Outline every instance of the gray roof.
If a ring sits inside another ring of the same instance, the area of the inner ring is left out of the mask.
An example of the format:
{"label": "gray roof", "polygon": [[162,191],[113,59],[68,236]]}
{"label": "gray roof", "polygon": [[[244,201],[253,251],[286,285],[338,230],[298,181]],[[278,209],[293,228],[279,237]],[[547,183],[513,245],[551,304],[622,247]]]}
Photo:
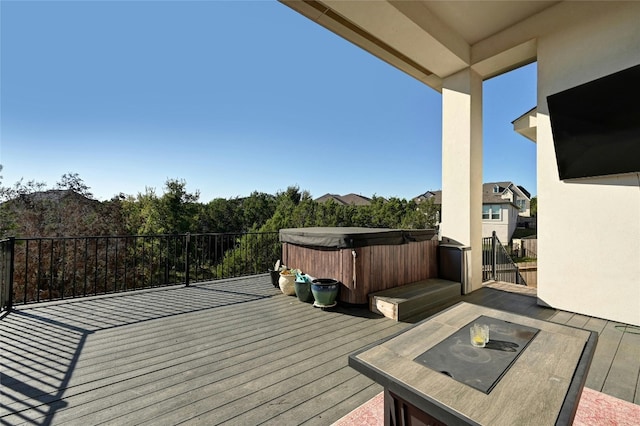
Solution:
{"label": "gray roof", "polygon": [[[510,182],[492,182],[490,183],[484,183],[483,186],[483,197],[482,195],[483,204],[507,204],[511,203],[510,201],[502,198],[502,194],[513,184]],[[494,187],[497,185],[499,189],[497,193],[494,192]]]}
{"label": "gray roof", "polygon": [[315,201],[320,202],[325,202],[331,199],[335,202],[342,205],[354,205],[358,206],[369,205],[371,204],[371,199],[367,197],[360,195],[352,193],[344,195],[332,194],[328,193],[316,199]]}
{"label": "gray roof", "polygon": [[525,194],[527,198],[531,199],[531,195],[523,186],[519,185],[517,187]]}
{"label": "gray roof", "polygon": [[[483,203],[494,202],[490,200],[494,200],[496,195],[500,199],[500,195],[504,193],[507,189],[511,188],[513,190],[519,191],[528,198],[531,199],[531,194],[523,187],[515,184],[512,182],[506,181],[504,182],[495,182],[487,183],[483,184]],[[496,194],[492,191],[495,185],[499,185],[499,193]],[[502,200],[503,202],[506,200]]]}
{"label": "gray roof", "polygon": [[441,204],[442,191],[438,190],[440,191],[428,191],[414,198],[413,200],[418,203],[429,199],[433,199],[434,200],[434,204]]}
{"label": "gray roof", "polygon": [[[502,182],[491,182],[483,184],[483,196],[482,198],[483,204],[510,204],[511,202],[507,199],[501,198],[504,191],[511,187],[516,188],[519,190],[529,198],[530,198],[530,193],[520,186],[517,186],[511,182],[507,181]],[[413,201],[420,202],[433,197],[434,204],[442,204],[442,190],[436,191],[428,191],[415,197]],[[498,184],[499,192],[494,193],[494,187]]]}

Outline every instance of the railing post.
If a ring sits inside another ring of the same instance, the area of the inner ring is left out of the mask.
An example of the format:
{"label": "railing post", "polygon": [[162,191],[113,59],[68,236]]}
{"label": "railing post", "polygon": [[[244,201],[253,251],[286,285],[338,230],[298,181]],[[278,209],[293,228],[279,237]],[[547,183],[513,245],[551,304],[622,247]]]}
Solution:
{"label": "railing post", "polygon": [[495,231],[492,232],[491,255],[491,262],[492,276],[492,280],[496,281],[497,275],[496,276],[497,262],[497,246],[496,242],[497,240],[497,236]]}
{"label": "railing post", "polygon": [[3,275],[0,279],[3,283],[1,291],[3,292],[2,297],[2,308],[7,311],[11,311],[13,304],[13,295],[14,273],[15,245],[15,237],[9,237],[7,243],[9,244],[3,244],[3,251],[8,245],[8,253],[3,253],[2,257],[4,262]]}
{"label": "railing post", "polygon": [[189,286],[190,280],[190,233],[187,233],[185,237],[185,282],[186,286]]}
{"label": "railing post", "polygon": [[11,310],[13,305],[13,293],[14,281],[15,259],[15,237],[10,237],[10,257],[9,280],[9,292],[7,308],[9,310]]}

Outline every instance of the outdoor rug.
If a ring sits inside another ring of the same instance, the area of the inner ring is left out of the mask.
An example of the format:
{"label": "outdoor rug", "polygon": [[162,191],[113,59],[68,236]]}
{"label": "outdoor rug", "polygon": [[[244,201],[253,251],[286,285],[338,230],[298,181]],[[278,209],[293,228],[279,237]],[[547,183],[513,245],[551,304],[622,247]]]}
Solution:
{"label": "outdoor rug", "polygon": [[[580,426],[606,425],[611,426],[640,426],[640,406],[599,392],[585,387],[582,393],[573,425]],[[334,423],[334,426],[379,426],[384,424],[383,403],[383,394],[382,392]]]}

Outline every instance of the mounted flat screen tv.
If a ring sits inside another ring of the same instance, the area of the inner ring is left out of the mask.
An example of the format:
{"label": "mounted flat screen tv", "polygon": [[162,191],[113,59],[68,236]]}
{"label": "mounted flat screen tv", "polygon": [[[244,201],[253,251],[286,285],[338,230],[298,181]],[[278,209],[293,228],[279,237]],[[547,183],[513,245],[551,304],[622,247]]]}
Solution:
{"label": "mounted flat screen tv", "polygon": [[601,176],[634,172],[640,172],[640,65],[638,65],[561,92],[548,96],[547,99],[560,179],[566,179]]}

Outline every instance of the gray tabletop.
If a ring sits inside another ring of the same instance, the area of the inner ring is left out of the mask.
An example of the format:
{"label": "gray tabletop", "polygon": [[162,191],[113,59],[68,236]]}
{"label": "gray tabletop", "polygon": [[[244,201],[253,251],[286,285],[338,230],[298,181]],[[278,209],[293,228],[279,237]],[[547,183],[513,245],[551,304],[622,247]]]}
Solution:
{"label": "gray tabletop", "polygon": [[[467,303],[459,303],[453,307],[416,325],[394,337],[366,348],[350,356],[349,362],[352,367],[376,381],[424,411],[444,416],[449,423],[501,425],[526,424],[544,425],[569,424],[573,418],[594,350],[597,337],[595,333],[559,324],[543,321]],[[540,330],[488,395],[415,361],[416,358],[460,330],[481,315],[512,322]]]}

